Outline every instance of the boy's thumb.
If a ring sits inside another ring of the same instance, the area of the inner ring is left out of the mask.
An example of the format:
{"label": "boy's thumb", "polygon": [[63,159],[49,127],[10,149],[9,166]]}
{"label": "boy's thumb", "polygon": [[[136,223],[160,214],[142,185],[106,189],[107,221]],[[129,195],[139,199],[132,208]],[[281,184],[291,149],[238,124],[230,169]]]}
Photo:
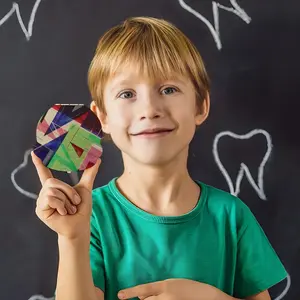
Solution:
{"label": "boy's thumb", "polygon": [[100,165],[101,163],[101,159],[99,158],[95,164],[94,166],[85,170],[84,171],[80,180],[76,187],[83,187],[89,190],[90,191],[92,191],[94,182],[95,179]]}

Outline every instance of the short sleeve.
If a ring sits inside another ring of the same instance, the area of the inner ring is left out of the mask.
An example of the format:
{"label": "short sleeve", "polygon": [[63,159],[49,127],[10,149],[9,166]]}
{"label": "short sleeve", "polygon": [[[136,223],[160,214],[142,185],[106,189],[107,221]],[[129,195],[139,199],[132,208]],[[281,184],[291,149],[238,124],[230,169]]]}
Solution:
{"label": "short sleeve", "polygon": [[91,230],[90,241],[90,262],[94,285],[99,288],[104,292],[105,288],[105,282],[104,265],[102,249],[100,239],[99,228],[98,224],[97,219],[94,214],[94,212],[92,212],[91,219],[90,232]]}
{"label": "short sleeve", "polygon": [[281,281],[287,277],[287,273],[277,254],[271,245],[263,230],[251,211],[241,200],[237,198],[236,209],[237,217],[237,255],[234,292],[235,297],[244,299],[268,289]]}

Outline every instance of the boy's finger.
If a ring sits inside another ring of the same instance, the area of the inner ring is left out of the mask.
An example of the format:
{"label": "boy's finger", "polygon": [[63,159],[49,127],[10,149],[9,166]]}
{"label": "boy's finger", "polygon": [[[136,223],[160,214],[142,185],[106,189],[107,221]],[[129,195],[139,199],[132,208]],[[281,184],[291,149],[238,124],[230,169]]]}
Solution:
{"label": "boy's finger", "polygon": [[100,165],[101,164],[101,160],[100,157],[97,161],[94,166],[85,170],[84,171],[80,180],[77,186],[82,186],[91,191],[92,191],[94,182],[95,179]]}
{"label": "boy's finger", "polygon": [[159,281],[157,282],[156,282],[145,284],[138,285],[133,287],[129,288],[119,291],[118,296],[119,299],[128,299],[136,297],[147,299],[147,297],[155,296],[159,296],[162,292],[161,282]]}
{"label": "boy's finger", "polygon": [[47,214],[47,210],[48,212],[50,207],[50,209],[56,209],[60,215],[66,215],[68,212],[64,202],[62,200],[52,196],[48,196],[46,201],[42,203],[41,202],[37,203],[37,212],[39,215],[42,214]]}
{"label": "boy's finger", "polygon": [[53,178],[53,176],[50,170],[46,167],[45,167],[40,158],[35,155],[34,151],[32,151],[31,154],[32,159],[33,163],[35,166],[40,180],[42,185],[44,185],[45,181],[50,178]]}
{"label": "boy's finger", "polygon": [[[74,199],[74,195],[73,190],[72,188],[71,200],[69,195],[67,195],[71,193],[66,194],[65,191],[62,191],[57,188],[50,188],[52,187],[48,188],[47,196],[54,197],[60,200],[64,203],[65,207],[70,215],[76,213],[77,209],[76,207],[71,201],[75,202]],[[81,200],[79,196],[78,195],[78,199]],[[78,204],[80,203],[76,203],[74,204]]]}

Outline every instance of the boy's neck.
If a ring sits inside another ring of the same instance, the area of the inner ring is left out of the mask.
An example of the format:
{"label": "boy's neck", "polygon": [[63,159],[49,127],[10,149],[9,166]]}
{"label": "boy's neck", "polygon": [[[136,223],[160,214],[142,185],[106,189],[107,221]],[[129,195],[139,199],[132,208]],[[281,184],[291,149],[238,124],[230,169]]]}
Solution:
{"label": "boy's neck", "polygon": [[118,178],[117,183],[118,187],[125,197],[134,204],[147,212],[157,215],[181,215],[187,213],[193,209],[197,203],[199,198],[200,188],[192,179],[189,174],[187,168],[187,158],[178,158],[168,164],[158,167],[149,166],[130,161],[130,164],[125,158],[124,163],[124,173]]}

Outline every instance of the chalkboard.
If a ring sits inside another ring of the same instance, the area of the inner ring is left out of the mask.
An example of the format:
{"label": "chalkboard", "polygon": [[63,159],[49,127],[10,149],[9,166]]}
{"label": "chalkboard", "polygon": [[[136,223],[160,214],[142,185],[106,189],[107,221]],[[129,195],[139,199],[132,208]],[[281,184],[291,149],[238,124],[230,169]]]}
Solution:
{"label": "chalkboard", "polygon": [[[239,196],[253,211],[288,271],[289,277],[271,290],[272,299],[300,300],[300,209],[299,192],[300,170],[299,107],[298,94],[300,79],[299,53],[300,1],[222,0],[211,1],[207,0],[154,0],[150,1],[130,0],[112,0],[108,1],[92,0],[18,0],[0,0],[0,95],[1,99],[0,118],[1,129],[0,174],[1,215],[0,220],[0,299],[29,300],[52,299],[55,288],[58,258],[56,234],[49,230],[35,215],[35,200],[40,189],[40,184],[29,155],[31,148],[35,141],[35,129],[39,118],[53,103],[91,103],[86,81],[87,70],[99,38],[107,29],[131,16],[153,16],[167,19],[177,25],[196,45],[202,55],[212,82],[211,112],[207,122],[199,129],[191,145],[188,166],[193,177]],[[112,142],[105,142],[104,147],[103,163],[97,177],[95,186],[103,185],[122,172],[121,157]],[[76,175],[58,174],[54,174],[69,183],[76,182]]]}

